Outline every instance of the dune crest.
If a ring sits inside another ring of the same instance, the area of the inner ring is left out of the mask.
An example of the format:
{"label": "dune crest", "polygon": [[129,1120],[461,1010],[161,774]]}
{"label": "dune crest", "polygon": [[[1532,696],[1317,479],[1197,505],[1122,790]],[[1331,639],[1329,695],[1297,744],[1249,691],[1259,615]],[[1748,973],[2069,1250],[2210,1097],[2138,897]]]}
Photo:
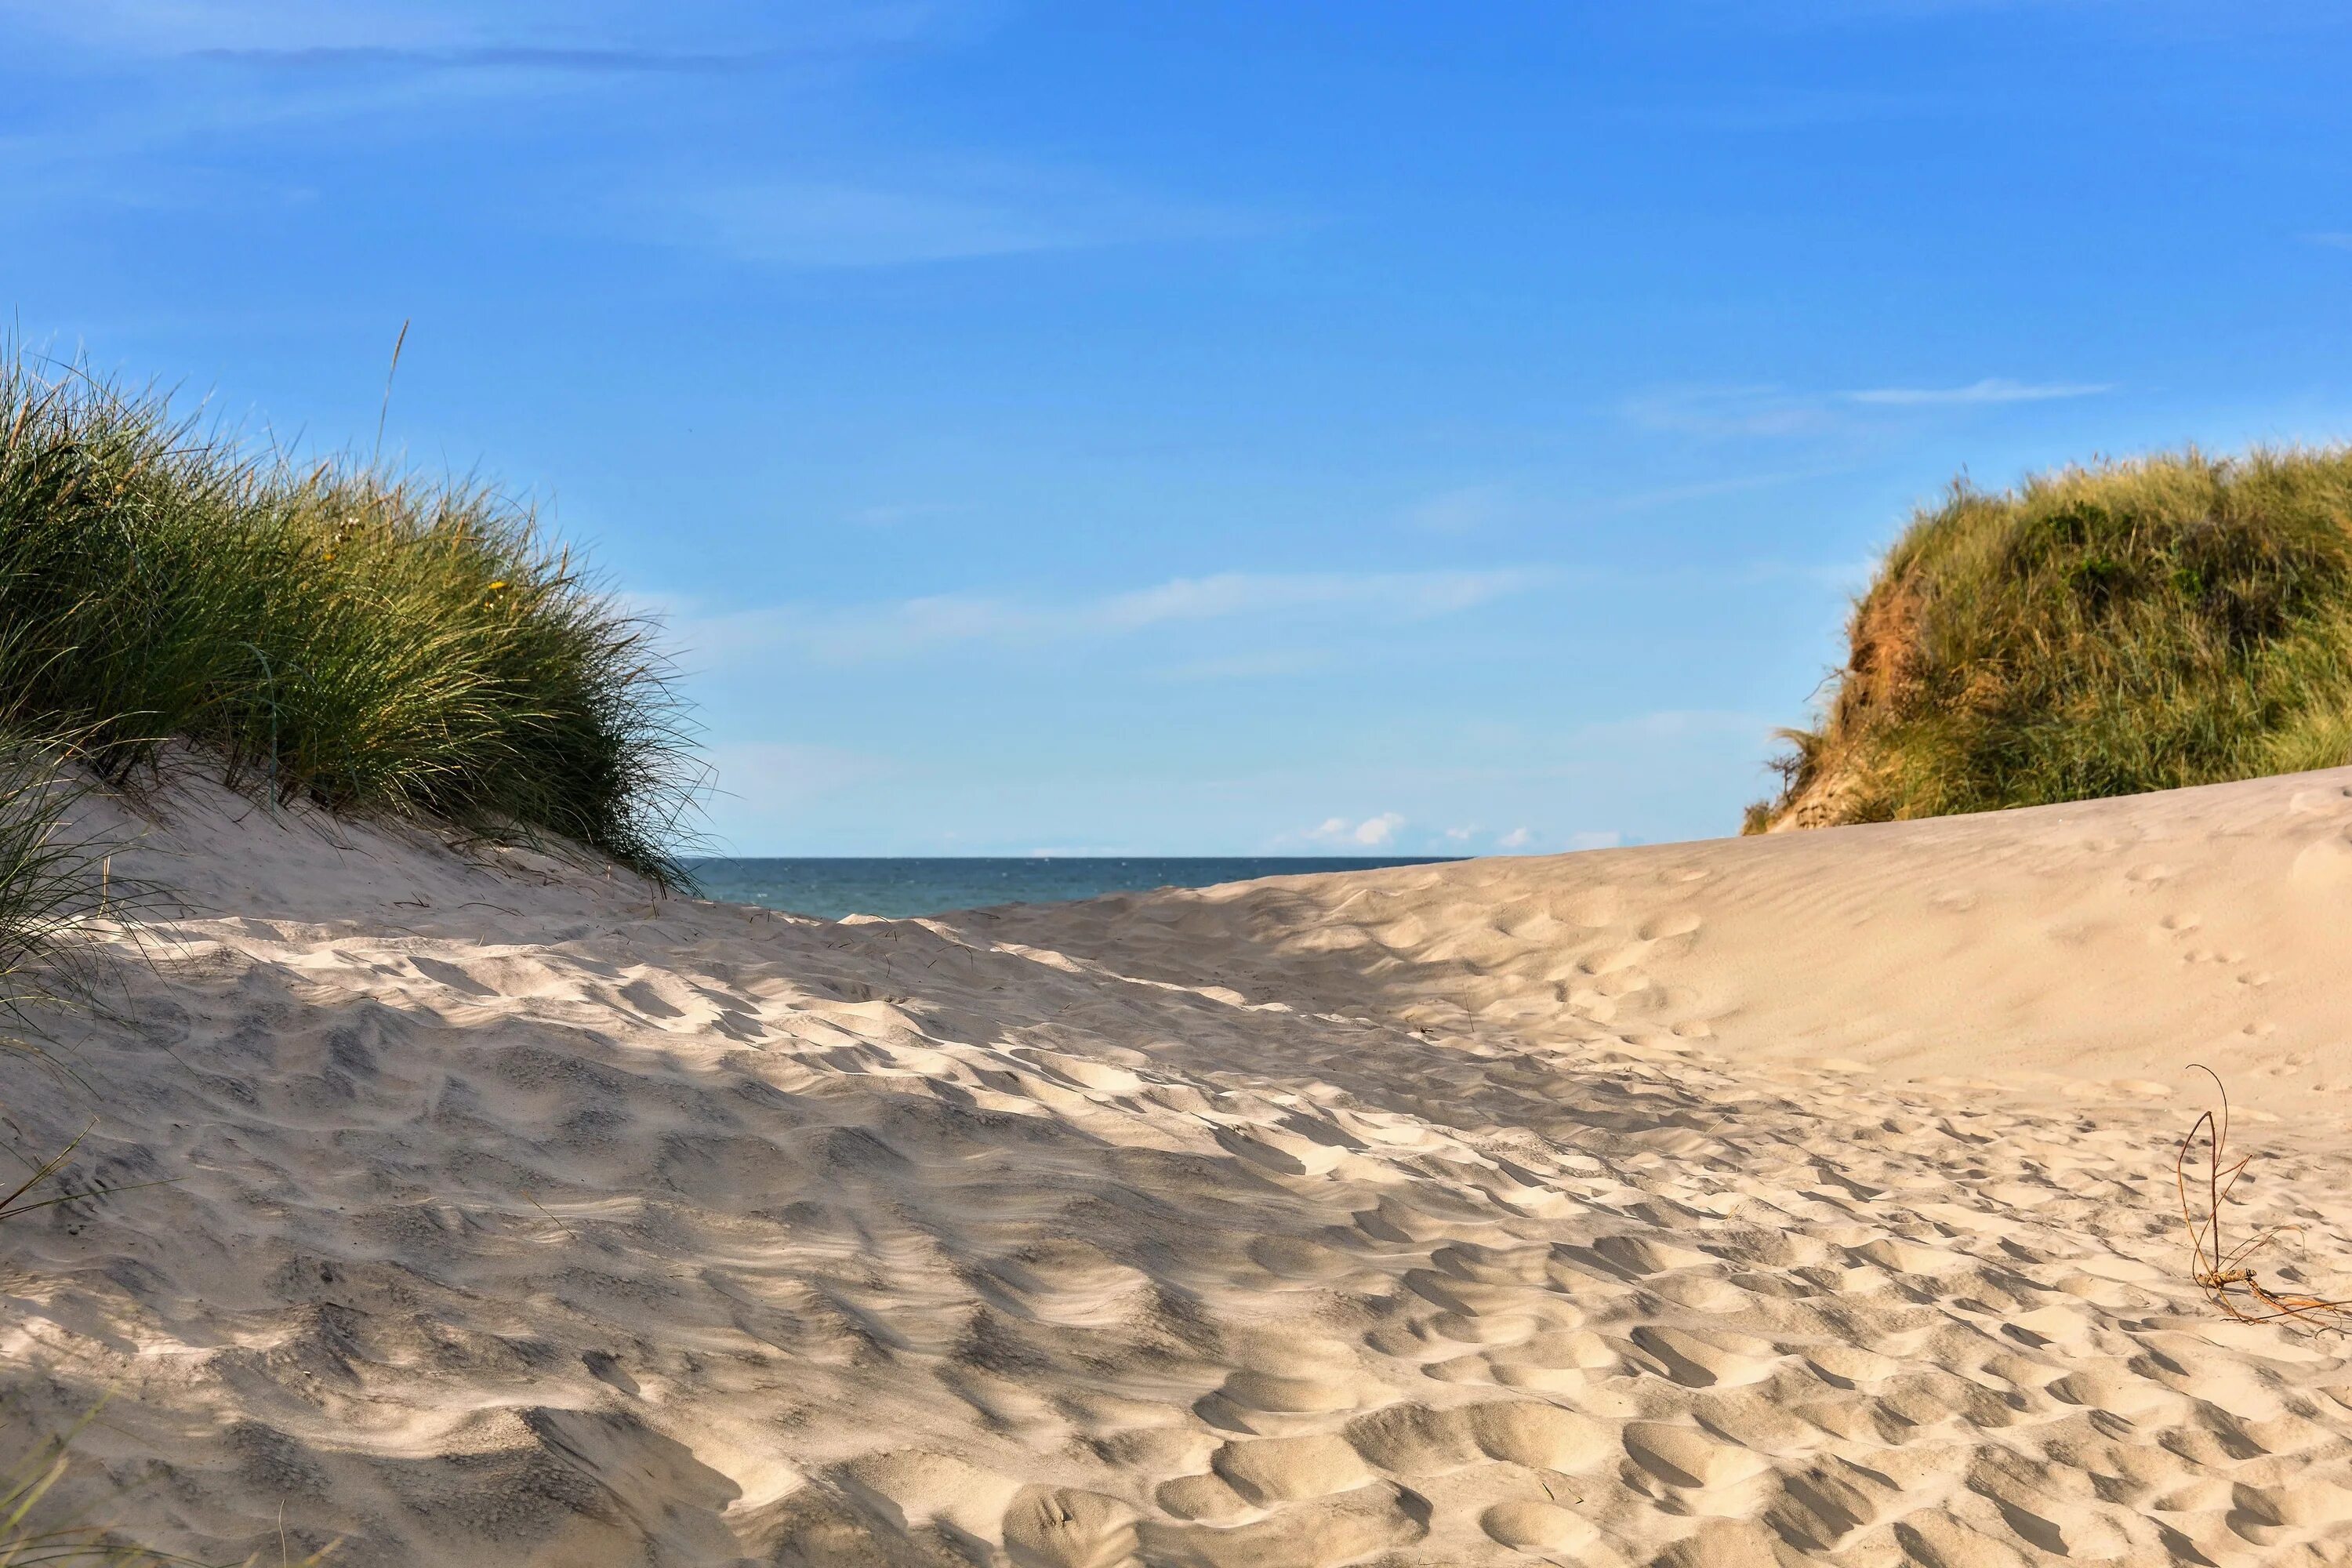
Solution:
{"label": "dune crest", "polygon": [[2185,1277],[2170,1170],[2191,1059],[2210,1061],[2265,1121],[2244,1219],[2301,1223],[2311,1289],[2352,1258],[2337,1082],[2349,1083],[2339,936],[2352,890],[2352,771],[1951,821],[1277,881],[926,921],[824,922],[651,898],[642,884],[524,850],[462,857],[420,835],[268,816],[192,787],[134,857],[213,911],[172,922],[158,972],[130,974],[125,1022],[78,1026],[61,1042],[79,1085],[20,1060],[4,1088],[21,1150],[58,1144],[97,1113],[79,1183],[173,1182],[12,1225],[1,1362],[14,1434],[54,1430],[115,1389],[67,1490],[155,1543],[216,1558],[343,1539],[346,1564],[1200,1565],[2340,1563],[2352,1549],[2352,1369],[2339,1342],[2216,1320]]}
{"label": "dune crest", "polygon": [[1999,1094],[2093,1103],[2194,1091],[2204,1081],[2183,1069],[2200,1059],[2224,1075],[2240,1104],[2284,1115],[2340,1118],[2352,1105],[2352,1038],[2341,935],[2352,909],[2352,768],[2136,796],[1788,835],[1302,878],[1101,900],[1097,917],[1072,921],[1049,906],[980,916],[977,929],[1096,957],[1129,974],[1197,978],[1211,970],[1252,996],[1314,1008],[1377,1004],[1386,1015],[1442,1028],[1469,1023],[1671,1035],[1747,1064],[1854,1064],[1914,1078],[1959,1077]]}

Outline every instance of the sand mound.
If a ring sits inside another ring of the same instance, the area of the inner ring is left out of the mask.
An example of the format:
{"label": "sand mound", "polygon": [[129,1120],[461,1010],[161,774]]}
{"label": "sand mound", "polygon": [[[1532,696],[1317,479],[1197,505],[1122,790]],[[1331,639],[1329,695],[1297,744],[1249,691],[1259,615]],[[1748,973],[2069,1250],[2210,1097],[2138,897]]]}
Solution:
{"label": "sand mound", "polygon": [[2332,767],[2352,758],[2352,447],[2261,449],[2218,459],[2194,448],[2042,472],[2001,493],[1979,490],[1964,476],[1894,541],[1848,622],[1849,658],[1832,676],[1818,727],[1783,731],[1782,791],[1748,811],[1748,831],[1937,816],[2111,796]]}
{"label": "sand mound", "polygon": [[[636,885],[519,851],[478,865],[406,836],[271,822],[226,799],[190,795],[146,853],[216,914],[176,921],[160,973],[131,975],[128,1022],[69,1033],[77,1086],[25,1061],[4,1068],[18,1146],[43,1148],[99,1115],[77,1182],[177,1181],[10,1226],[1,1361],[12,1434],[54,1429],[114,1389],[68,1491],[157,1543],[220,1558],[343,1537],[350,1564],[1253,1565],[2342,1562],[2352,1551],[2352,1371],[2339,1344],[2219,1321],[2183,1281],[2170,1171],[2185,1062],[2201,1055],[2280,1112],[2340,1104],[2309,1080],[2349,1079],[2336,948],[2352,888],[2352,773],[1952,822],[1315,879],[925,921],[822,923],[648,899]],[[2302,1222],[2313,1285],[2352,1253],[2352,1210],[2333,1132],[2290,1119],[2241,1129],[2268,1147],[2248,1214]]]}

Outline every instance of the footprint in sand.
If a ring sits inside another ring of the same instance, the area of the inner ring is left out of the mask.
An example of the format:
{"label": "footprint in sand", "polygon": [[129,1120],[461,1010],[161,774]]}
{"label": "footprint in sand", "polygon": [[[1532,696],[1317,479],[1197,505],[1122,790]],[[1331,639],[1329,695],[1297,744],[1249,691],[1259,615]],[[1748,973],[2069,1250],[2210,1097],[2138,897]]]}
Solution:
{"label": "footprint in sand", "polygon": [[1144,1272],[1117,1261],[1090,1241],[1049,1239],[987,1265],[980,1276],[990,1297],[1010,1310],[1038,1322],[1074,1326],[1112,1326],[1137,1319],[1148,1309],[1153,1283]]}
{"label": "footprint in sand", "polygon": [[677,1005],[652,983],[639,978],[619,988],[618,995],[638,1013],[651,1018],[670,1019],[685,1016],[683,1009]]}
{"label": "footprint in sand", "polygon": [[1599,1531],[1577,1513],[1554,1502],[1532,1500],[1518,1500],[1492,1504],[1480,1517],[1480,1528],[1496,1542],[1524,1551],[1577,1552],[1597,1542]]}
{"label": "footprint in sand", "polygon": [[1489,1352],[1483,1358],[1488,1376],[1498,1385],[1538,1392],[1571,1393],[1582,1389],[1592,1378],[1610,1374],[1621,1365],[1620,1357],[1598,1333],[1581,1330],[1540,1333],[1508,1348]]}
{"label": "footprint in sand", "polygon": [[1725,1442],[1696,1426],[1654,1422],[1634,1422],[1625,1426],[1622,1439],[1626,1455],[1642,1469],[1677,1489],[1711,1490],[1735,1486],[1765,1471],[1770,1464],[1767,1458],[1749,1448]]}
{"label": "footprint in sand", "polygon": [[1285,1281],[1316,1285],[1337,1279],[1358,1268],[1355,1258],[1337,1248],[1306,1237],[1258,1237],[1247,1244],[1246,1256],[1261,1268]]}
{"label": "footprint in sand", "polygon": [[1334,1568],[1397,1552],[1426,1538],[1433,1511],[1430,1501],[1407,1489],[1378,1482],[1333,1497],[1286,1506],[1268,1518],[1227,1525],[1142,1523],[1138,1532],[1141,1562],[1214,1568]]}
{"label": "footprint in sand", "polygon": [[1631,1342],[1649,1356],[1669,1379],[1690,1387],[1732,1387],[1760,1382],[1777,1370],[1780,1361],[1768,1342],[1727,1334],[1703,1335],[1669,1327],[1646,1325],[1634,1329]]}
{"label": "footprint in sand", "polygon": [[1237,1371],[1228,1375],[1219,1388],[1197,1401],[1193,1410],[1214,1429],[1265,1436],[1287,1436],[1305,1426],[1328,1427],[1331,1415],[1358,1408],[1363,1402],[1363,1379],[1332,1376],[1286,1375],[1257,1371]]}
{"label": "footprint in sand", "polygon": [[1239,1496],[1257,1505],[1312,1500],[1355,1489],[1374,1480],[1373,1473],[1358,1451],[1339,1435],[1327,1433],[1287,1438],[1264,1438],[1226,1443],[1213,1458],[1212,1468]]}
{"label": "footprint in sand", "polygon": [[456,963],[422,954],[411,954],[408,961],[421,974],[439,984],[470,996],[482,999],[500,994]]}

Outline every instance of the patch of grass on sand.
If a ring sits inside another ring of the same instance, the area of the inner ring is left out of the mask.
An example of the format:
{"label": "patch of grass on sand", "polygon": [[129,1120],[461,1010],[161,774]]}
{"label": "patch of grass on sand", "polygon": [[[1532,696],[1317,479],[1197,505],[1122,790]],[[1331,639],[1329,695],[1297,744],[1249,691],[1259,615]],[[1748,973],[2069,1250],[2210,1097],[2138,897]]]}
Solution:
{"label": "patch of grass on sand", "polygon": [[0,724],[16,733],[74,735],[78,755],[110,783],[152,769],[165,744],[184,741],[215,757],[233,785],[339,810],[428,814],[492,836],[546,832],[592,847],[667,885],[686,879],[673,852],[690,782],[681,714],[647,625],[623,608],[545,535],[530,509],[473,482],[427,483],[357,461],[296,467],[174,416],[167,400],[14,355],[0,358]]}
{"label": "patch of grass on sand", "polygon": [[2193,450],[2052,472],[1998,494],[1957,483],[1939,506],[1921,511],[1892,548],[1851,617],[1849,661],[1832,677],[1823,721],[1815,729],[1783,731],[1782,791],[1749,809],[1747,830],[1943,816],[2221,782],[2352,762],[2352,447],[2210,457]]}
{"label": "patch of grass on sand", "polygon": [[[0,733],[0,1046],[23,1045],[27,1009],[88,1001],[95,994],[100,966],[90,945],[77,937],[85,921],[110,908],[128,913],[147,900],[144,889],[125,887],[111,877],[108,845],[74,831],[73,811],[85,791],[70,765],[73,747]],[[13,1212],[14,1197],[0,1205],[0,1220]]]}
{"label": "patch of grass on sand", "polygon": [[[45,1522],[40,1517],[46,1499],[70,1467],[72,1441],[97,1414],[94,1410],[73,1431],[37,1446],[0,1475],[0,1568],[31,1568],[37,1564],[103,1564],[117,1568],[230,1568],[127,1542],[105,1526]],[[279,1568],[318,1568],[329,1561],[338,1542],[297,1560],[284,1544],[276,1555]],[[256,1552],[235,1568],[262,1568],[269,1554]]]}

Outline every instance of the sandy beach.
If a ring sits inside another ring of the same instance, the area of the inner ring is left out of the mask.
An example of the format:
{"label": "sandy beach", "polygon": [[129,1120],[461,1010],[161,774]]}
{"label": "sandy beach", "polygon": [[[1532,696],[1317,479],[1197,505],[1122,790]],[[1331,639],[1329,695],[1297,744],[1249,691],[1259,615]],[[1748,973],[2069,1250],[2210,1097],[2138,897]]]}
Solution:
{"label": "sandy beach", "polygon": [[71,1168],[76,1189],[161,1182],[13,1221],[0,1352],[10,1436],[27,1447],[103,1403],[55,1500],[156,1544],[226,1561],[341,1543],[331,1562],[377,1565],[1243,1565],[2263,1563],[2352,1562],[2352,1369],[2343,1340],[2225,1321],[2188,1281],[2173,1152],[2220,1072],[2255,1162],[2232,1225],[2302,1226],[2263,1267],[2300,1289],[2352,1289],[2352,1077],[2343,930],[2352,883],[2352,769],[1969,818],[1289,879],[917,921],[823,922],[653,895],[631,878],[524,849],[455,851],[422,832],[268,813],[197,783],[176,789],[117,871],[173,883],[189,900],[123,968],[119,1018],[60,1023],[53,1060],[11,1058],[2,1096],[19,1155],[47,1153],[97,1120]]}

